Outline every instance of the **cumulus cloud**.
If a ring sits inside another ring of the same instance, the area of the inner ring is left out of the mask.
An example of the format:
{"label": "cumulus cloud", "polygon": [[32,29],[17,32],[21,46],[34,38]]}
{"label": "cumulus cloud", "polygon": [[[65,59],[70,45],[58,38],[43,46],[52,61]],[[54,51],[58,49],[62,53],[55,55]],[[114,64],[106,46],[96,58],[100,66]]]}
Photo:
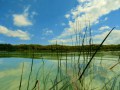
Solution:
{"label": "cumulus cloud", "polygon": [[0,24],[0,34],[7,35],[5,36],[12,37],[16,37],[22,40],[30,40],[30,37],[28,33],[21,30],[11,30],[5,27],[6,26],[1,26]]}
{"label": "cumulus cloud", "polygon": [[21,27],[22,26],[28,26],[32,25],[32,22],[29,20],[28,15],[29,17],[28,9],[29,11],[29,7],[28,7],[26,8],[25,8],[24,12],[21,14],[15,14],[13,15],[13,19],[14,25]]}
{"label": "cumulus cloud", "polygon": [[[104,43],[105,45],[112,44],[120,44],[120,30],[116,30],[118,29],[112,31],[112,32],[109,36]],[[76,41],[76,37],[75,36],[73,37],[71,38],[73,39],[69,38],[64,38],[66,39],[58,38],[54,38],[53,40],[49,40],[49,43],[54,43],[55,44],[57,40],[58,45],[59,44],[63,44],[62,43],[66,44],[70,44],[70,46],[73,42],[75,45]],[[93,44],[100,44],[105,37],[106,37],[109,32],[108,30],[106,31],[92,36],[93,42]],[[89,43],[89,37],[86,37],[88,40],[87,42],[84,42],[84,44],[88,44]],[[80,40],[80,45],[82,42],[82,37]]]}
{"label": "cumulus cloud", "polygon": [[120,9],[120,0],[98,0],[100,1],[96,0],[78,0],[79,4],[79,5],[72,9],[71,9],[70,13],[66,14],[65,17],[67,18],[71,18],[67,20],[69,20],[68,26],[69,24],[69,27],[65,28],[63,32],[60,36],[56,37],[57,40],[60,40],[66,37],[68,37],[75,34],[75,31],[73,30],[77,29],[74,27],[76,27],[76,23],[79,22],[77,26],[79,26],[77,30],[82,31],[89,23],[87,22],[90,22],[91,26],[100,22],[100,18],[103,16],[108,14],[113,11]]}
{"label": "cumulus cloud", "polygon": [[[120,30],[116,30],[118,29],[112,31],[112,32],[107,39],[104,44],[120,44]],[[109,32],[110,31],[106,31],[104,32],[100,34],[98,34],[93,36],[93,40],[95,44],[100,44],[102,41],[106,36]]]}
{"label": "cumulus cloud", "polygon": [[15,14],[13,15],[14,19],[13,18],[14,21],[14,25],[22,27],[20,26],[27,26],[32,25],[32,22],[28,20],[27,16],[29,15],[25,14]]}
{"label": "cumulus cloud", "polygon": [[99,30],[107,30],[112,29],[108,26],[102,26],[104,27],[100,27]]}

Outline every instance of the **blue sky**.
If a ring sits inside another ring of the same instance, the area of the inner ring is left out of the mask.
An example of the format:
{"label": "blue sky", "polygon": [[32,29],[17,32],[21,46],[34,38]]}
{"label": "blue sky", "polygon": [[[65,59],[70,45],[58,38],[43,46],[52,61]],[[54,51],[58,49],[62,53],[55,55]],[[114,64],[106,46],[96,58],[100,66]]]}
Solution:
{"label": "blue sky", "polygon": [[44,44],[42,45],[52,44],[56,42],[56,41],[60,44],[64,43],[65,44],[71,44],[71,37],[70,39],[71,35],[73,40],[75,43],[75,35],[74,28],[77,22],[78,28],[78,32],[84,33],[84,29],[88,24],[88,22],[90,22],[92,30],[92,32],[94,43],[100,43],[105,36],[112,27],[116,27],[114,31],[105,43],[106,44],[120,44],[120,0],[99,0],[99,4],[97,0],[0,0],[0,43],[21,44]]}

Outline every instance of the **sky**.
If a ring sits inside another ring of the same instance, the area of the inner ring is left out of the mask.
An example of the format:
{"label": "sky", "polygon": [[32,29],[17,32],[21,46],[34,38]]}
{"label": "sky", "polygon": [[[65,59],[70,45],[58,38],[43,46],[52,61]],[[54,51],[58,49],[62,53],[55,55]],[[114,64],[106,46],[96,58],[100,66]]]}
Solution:
{"label": "sky", "polygon": [[[78,38],[80,33],[81,37],[84,36],[86,27],[90,27],[91,29],[91,36],[94,44],[100,44],[104,38],[114,26],[115,28],[113,31],[107,39],[104,44],[120,44],[120,0],[0,0],[0,43],[19,44],[40,44],[44,45],[55,44],[56,42],[59,44],[67,44],[71,45],[74,42],[76,42],[76,35]],[[89,35],[85,37],[90,39]],[[86,43],[87,45],[87,40]]]}

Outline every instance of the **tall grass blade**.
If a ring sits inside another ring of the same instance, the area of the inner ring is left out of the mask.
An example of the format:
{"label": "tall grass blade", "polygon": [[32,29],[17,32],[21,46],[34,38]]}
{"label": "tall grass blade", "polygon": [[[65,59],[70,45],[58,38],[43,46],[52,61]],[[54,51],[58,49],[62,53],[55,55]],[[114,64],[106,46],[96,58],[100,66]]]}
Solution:
{"label": "tall grass blade", "polygon": [[111,29],[111,30],[107,35],[99,46],[96,50],[94,54],[92,56],[84,69],[82,73],[79,77],[79,81],[81,79],[84,74],[86,70],[90,64],[92,60],[96,54],[103,44],[112,31],[116,28],[115,27]]}
{"label": "tall grass blade", "polygon": [[34,54],[33,54],[31,66],[31,69],[28,80],[27,90],[29,89],[29,87],[31,76],[33,68],[33,62]]}
{"label": "tall grass blade", "polygon": [[21,77],[20,81],[19,90],[21,90],[22,79],[24,67],[24,63],[23,61],[22,70]]}

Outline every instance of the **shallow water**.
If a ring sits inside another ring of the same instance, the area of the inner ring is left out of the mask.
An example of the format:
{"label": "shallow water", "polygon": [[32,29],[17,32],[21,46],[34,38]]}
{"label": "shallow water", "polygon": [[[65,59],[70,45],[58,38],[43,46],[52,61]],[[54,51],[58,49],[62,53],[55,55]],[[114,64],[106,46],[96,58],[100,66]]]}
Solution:
{"label": "shallow water", "polygon": [[[9,57],[11,56],[5,57],[1,57],[0,60],[0,90],[17,90],[19,89],[20,81],[22,70],[23,63],[24,63],[24,67],[23,71],[22,80],[21,90],[27,90],[29,76],[30,74],[29,89],[30,90],[34,87],[36,80],[39,80],[39,85],[40,90],[48,90],[52,85],[51,81],[54,81],[57,73],[58,71],[58,60],[56,60],[56,56],[53,55],[53,56],[44,57],[43,59],[34,59],[33,62],[33,66],[31,75],[30,76],[31,66],[32,58],[14,57]],[[120,86],[120,78],[118,77],[117,77],[120,73],[120,66],[119,64],[112,69],[110,69],[111,67],[117,63],[118,63],[118,56],[111,55],[107,55],[100,57],[101,56],[97,56],[95,57],[90,65],[89,69],[86,71],[84,81],[85,86],[88,87],[88,90],[91,88],[95,88],[95,90],[99,90],[103,88],[105,84],[106,83],[111,80],[111,83],[107,84],[107,87],[110,88],[112,87],[114,81],[115,83],[115,85],[114,84],[115,89],[113,90],[119,90]],[[78,56],[72,57],[74,56],[68,56],[67,59],[67,76],[74,78],[77,74],[74,69],[78,66],[77,64],[78,62]],[[61,59],[61,67],[63,67],[59,70],[62,70],[62,74],[65,78],[66,61],[66,57],[64,55]],[[85,61],[83,56],[81,56],[80,63],[79,67],[80,66],[82,69],[86,66],[86,62],[90,61],[88,56],[88,60]],[[68,90],[74,90],[74,88],[72,88]],[[115,82],[115,77],[118,80]],[[72,79],[69,79],[69,83],[70,81]],[[44,83],[45,79],[47,81]],[[77,69],[76,70],[77,72]]]}

